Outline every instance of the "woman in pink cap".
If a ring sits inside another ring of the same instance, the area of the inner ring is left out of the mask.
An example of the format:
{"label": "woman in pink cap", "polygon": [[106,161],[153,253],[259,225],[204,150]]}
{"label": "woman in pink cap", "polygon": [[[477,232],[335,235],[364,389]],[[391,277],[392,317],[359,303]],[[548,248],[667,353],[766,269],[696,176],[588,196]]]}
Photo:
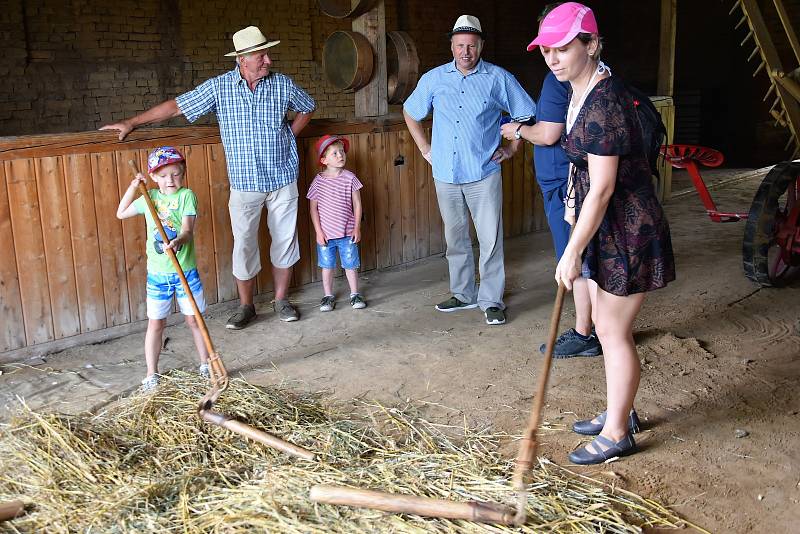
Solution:
{"label": "woman in pink cap", "polygon": [[638,430],[638,418],[632,408],[640,378],[640,364],[632,333],[634,321],[642,305],[646,292],[663,287],[675,278],[674,260],[668,224],[654,190],[634,100],[621,79],[611,76],[610,70],[599,59],[602,46],[596,21],[591,9],[574,1],[555,5],[542,20],[537,37],[527,46],[528,52],[539,46],[547,64],[559,81],[569,81],[571,88],[563,145],[571,164],[576,221],[569,243],[556,268],[555,278],[569,289],[579,276],[589,279],[593,318],[603,348],[607,389],[607,409],[592,419],[576,422],[573,428],[578,433],[598,436],[590,444],[571,453],[568,458],[576,464],[597,464],[613,457],[634,453],[637,449],[632,433]]}

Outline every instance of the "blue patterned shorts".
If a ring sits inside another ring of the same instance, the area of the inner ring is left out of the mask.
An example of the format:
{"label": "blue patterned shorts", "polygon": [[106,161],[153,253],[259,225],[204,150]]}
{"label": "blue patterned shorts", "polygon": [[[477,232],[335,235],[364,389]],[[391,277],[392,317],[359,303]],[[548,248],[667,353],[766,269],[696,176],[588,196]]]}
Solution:
{"label": "blue patterned shorts", "polygon": [[341,266],[344,270],[357,270],[360,266],[360,262],[358,244],[352,242],[351,237],[343,237],[341,238],[328,240],[327,245],[321,245],[317,244],[318,266],[324,269],[335,269],[336,265],[336,254],[338,249]]}
{"label": "blue patterned shorts", "polygon": [[[152,273],[148,272],[147,277],[146,295],[147,315],[149,319],[164,319],[170,314],[174,295],[177,299],[180,310],[184,315],[195,315],[177,273]],[[200,313],[204,312],[206,308],[202,284],[197,269],[193,269],[184,273]]]}

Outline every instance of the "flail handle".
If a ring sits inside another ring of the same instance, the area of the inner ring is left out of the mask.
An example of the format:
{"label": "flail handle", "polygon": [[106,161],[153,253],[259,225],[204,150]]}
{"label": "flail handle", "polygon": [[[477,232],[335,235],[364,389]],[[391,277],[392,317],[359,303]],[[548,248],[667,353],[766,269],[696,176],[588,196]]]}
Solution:
{"label": "flail handle", "polygon": [[491,524],[512,525],[514,510],[508,507],[497,504],[472,501],[458,502],[423,497],[404,495],[330,485],[315,485],[310,492],[311,500],[328,504],[374,509],[394,513],[403,513],[429,517],[452,519],[460,519]]}
{"label": "flail handle", "polygon": [[22,501],[17,500],[4,503],[0,503],[0,521],[4,521],[12,519],[19,516],[23,514],[25,506]]}
{"label": "flail handle", "polygon": [[202,409],[197,412],[201,418],[207,422],[221,427],[246,437],[267,446],[293,456],[311,461],[315,460],[315,454],[308,450],[283,440],[273,435],[257,429],[243,422],[228,417],[220,413]]}

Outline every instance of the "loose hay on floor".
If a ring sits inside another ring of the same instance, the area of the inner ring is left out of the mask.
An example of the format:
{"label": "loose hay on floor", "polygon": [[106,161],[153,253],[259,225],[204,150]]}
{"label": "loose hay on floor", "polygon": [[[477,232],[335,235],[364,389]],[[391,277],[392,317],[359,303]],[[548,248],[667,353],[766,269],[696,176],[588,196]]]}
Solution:
{"label": "loose hay on floor", "polygon": [[507,436],[463,428],[459,437],[406,411],[364,404],[363,417],[345,413],[342,405],[329,402],[319,395],[298,393],[279,388],[262,388],[234,379],[215,409],[317,453],[316,463],[295,459],[252,442],[229,431],[202,423],[195,415],[196,404],[208,385],[195,376],[174,371],[166,376],[154,395],[125,398],[98,415],[67,416],[35,413],[24,407],[0,437],[0,502],[20,498],[31,504],[27,515],[0,526],[0,530],[27,532],[278,532],[282,533],[463,532],[638,532],[644,526],[680,528],[687,525],[666,508],[653,501],[571,473],[555,464],[543,462],[534,470],[528,505],[528,524],[518,529],[315,504],[307,495],[313,484],[336,484],[446,499],[515,502],[509,481],[513,464],[499,454],[498,443]]}

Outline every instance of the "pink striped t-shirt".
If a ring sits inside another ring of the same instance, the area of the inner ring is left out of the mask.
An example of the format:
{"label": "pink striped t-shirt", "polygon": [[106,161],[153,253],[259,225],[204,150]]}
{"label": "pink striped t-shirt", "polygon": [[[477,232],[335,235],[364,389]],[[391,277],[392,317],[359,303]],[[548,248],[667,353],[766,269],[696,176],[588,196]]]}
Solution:
{"label": "pink striped t-shirt", "polygon": [[335,239],[352,236],[355,224],[352,201],[352,192],[361,189],[363,185],[354,174],[346,169],[342,169],[339,175],[334,177],[317,174],[308,190],[307,199],[318,201],[318,210],[322,229],[328,239]]}

